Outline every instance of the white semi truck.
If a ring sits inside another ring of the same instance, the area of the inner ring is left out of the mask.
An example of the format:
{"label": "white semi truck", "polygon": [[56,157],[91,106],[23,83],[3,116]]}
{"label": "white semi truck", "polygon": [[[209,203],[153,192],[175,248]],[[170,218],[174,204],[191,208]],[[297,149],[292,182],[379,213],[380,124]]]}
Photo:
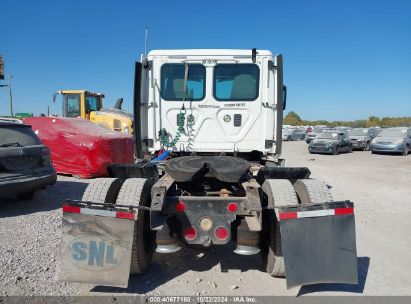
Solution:
{"label": "white semi truck", "polygon": [[321,282],[357,283],[357,262],[353,203],[349,201],[334,201],[325,182],[309,178],[309,168],[286,167],[281,155],[283,110],[286,104],[286,91],[283,85],[283,58],[266,50],[162,50],[152,51],[136,63],[134,90],[136,154],[138,161],[135,165],[114,164],[110,169],[110,178],[97,178],[87,187],[81,201],[67,200],[63,206],[63,228],[59,266],[59,278],[64,281],[90,283],[113,286],[127,286],[129,275],[143,273],[149,266],[153,253],[170,254],[186,246],[202,247],[223,246],[234,241],[236,253],[244,255],[261,254],[267,272],[276,277],[286,277],[288,287]]}

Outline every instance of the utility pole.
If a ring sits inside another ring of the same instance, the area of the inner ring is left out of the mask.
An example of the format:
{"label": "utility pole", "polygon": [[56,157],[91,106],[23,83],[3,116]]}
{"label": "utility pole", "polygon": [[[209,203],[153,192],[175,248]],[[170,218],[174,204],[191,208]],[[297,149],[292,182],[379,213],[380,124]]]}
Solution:
{"label": "utility pole", "polygon": [[[4,63],[3,56],[0,55],[0,80],[4,80]],[[0,84],[0,87],[4,87],[8,85],[4,85]]]}
{"label": "utility pole", "polygon": [[12,75],[8,75],[8,80],[9,94],[10,110],[10,115],[12,119],[14,115],[13,112],[13,108],[12,97],[12,93],[11,78],[13,78],[13,76]]}
{"label": "utility pole", "polygon": [[0,84],[0,87],[7,87],[9,85],[5,84]]}

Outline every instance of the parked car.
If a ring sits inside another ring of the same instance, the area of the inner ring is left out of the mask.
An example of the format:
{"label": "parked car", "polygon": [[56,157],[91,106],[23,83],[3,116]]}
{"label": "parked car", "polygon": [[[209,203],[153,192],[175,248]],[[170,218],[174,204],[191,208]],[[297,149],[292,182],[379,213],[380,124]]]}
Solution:
{"label": "parked car", "polygon": [[310,153],[322,153],[338,155],[341,152],[352,152],[352,144],[347,132],[335,131],[324,131],[318,134],[315,139],[312,140],[309,144],[308,149]]}
{"label": "parked car", "polygon": [[282,139],[285,141],[304,140],[305,136],[305,134],[304,130],[297,128],[284,128],[282,134]]}
{"label": "parked car", "polygon": [[411,150],[411,128],[407,127],[397,127],[393,128],[382,129],[380,133],[371,141],[371,153],[388,152],[399,153],[403,155],[407,155]]}
{"label": "parked car", "polygon": [[371,128],[355,128],[348,131],[348,134],[351,140],[353,147],[353,149],[359,149],[365,151],[369,151],[370,149],[370,144],[372,139],[379,133],[379,129],[373,127]]}
{"label": "parked car", "polygon": [[334,128],[336,130],[340,132],[348,132],[352,129],[351,127],[343,126],[338,126]]}
{"label": "parked car", "polygon": [[307,133],[305,137],[306,142],[309,143],[320,133],[321,133],[329,127],[325,126],[321,125],[322,126],[316,126],[311,129],[311,131],[310,133],[307,129]]}
{"label": "parked car", "polygon": [[33,195],[35,191],[48,185],[52,185],[56,182],[57,176],[55,171],[51,164],[50,151],[40,140],[30,127],[21,123],[0,121],[0,198],[11,197],[16,196],[21,199],[26,200],[30,199]]}

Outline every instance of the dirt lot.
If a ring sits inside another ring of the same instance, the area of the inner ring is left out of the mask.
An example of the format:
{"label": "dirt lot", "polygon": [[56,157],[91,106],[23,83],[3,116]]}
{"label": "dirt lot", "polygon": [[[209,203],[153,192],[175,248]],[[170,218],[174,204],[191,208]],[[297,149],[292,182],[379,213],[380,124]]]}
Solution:
{"label": "dirt lot", "polygon": [[323,179],[330,187],[335,199],[349,199],[355,202],[357,242],[359,269],[359,284],[355,286],[339,284],[321,284],[286,290],[284,279],[275,279],[263,272],[259,256],[246,257],[235,255],[230,247],[210,249],[204,252],[186,249],[171,255],[155,255],[153,265],[145,275],[132,277],[127,289],[99,287],[82,284],[69,284],[56,282],[55,273],[61,224],[61,214],[59,207],[66,197],[80,198],[88,181],[60,176],[56,185],[44,191],[32,202],[6,201],[0,202],[0,295],[78,295],[116,293],[120,294],[175,295],[316,295],[334,294],[351,295],[411,295],[411,253],[411,234],[409,234],[411,213],[410,209],[411,187],[411,156],[372,155],[368,152],[356,152],[337,156],[317,155],[308,154],[306,142],[285,142],[284,147],[284,155],[287,159],[287,166],[306,166],[310,168],[313,178]]}

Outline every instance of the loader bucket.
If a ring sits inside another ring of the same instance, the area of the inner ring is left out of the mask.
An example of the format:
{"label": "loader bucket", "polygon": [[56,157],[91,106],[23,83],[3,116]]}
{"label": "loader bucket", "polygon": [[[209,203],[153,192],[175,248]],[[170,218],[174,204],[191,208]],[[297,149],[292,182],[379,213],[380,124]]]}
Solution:
{"label": "loader bucket", "polygon": [[59,265],[57,271],[58,279],[62,281],[69,282],[91,283],[96,285],[100,285],[122,287],[127,287],[129,278],[135,214],[131,211],[115,209],[108,210],[103,206],[97,207],[93,207],[84,203],[78,203],[76,204],[67,204],[63,205],[63,221]]}
{"label": "loader bucket", "polygon": [[353,203],[348,201],[292,207],[279,208],[279,219],[283,254],[285,265],[287,288],[303,285],[318,283],[339,283],[358,284],[358,276],[355,227]]}

